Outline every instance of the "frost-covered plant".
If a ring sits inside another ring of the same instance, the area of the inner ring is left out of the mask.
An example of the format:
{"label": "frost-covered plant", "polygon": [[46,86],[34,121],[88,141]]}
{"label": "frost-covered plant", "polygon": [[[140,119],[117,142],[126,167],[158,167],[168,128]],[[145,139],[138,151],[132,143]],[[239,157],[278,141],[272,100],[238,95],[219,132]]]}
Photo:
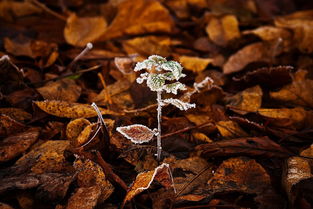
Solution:
{"label": "frost-covered plant", "polygon": [[162,106],[169,104],[173,105],[181,110],[187,110],[190,108],[194,108],[195,104],[186,103],[178,99],[170,98],[166,99],[162,99],[162,94],[163,92],[175,94],[176,95],[178,90],[186,90],[185,85],[178,81],[181,78],[187,76],[182,73],[183,68],[178,62],[174,61],[168,61],[164,58],[160,56],[156,55],[152,55],[142,62],[138,62],[135,67],[134,71],[138,71],[147,70],[143,73],[137,78],[137,82],[141,84],[145,81],[150,90],[157,92],[157,117],[158,125],[157,129],[152,130],[144,125],[136,124],[117,128],[117,131],[124,135],[125,137],[129,139],[134,143],[142,143],[150,141],[155,135],[157,138],[157,160],[159,161],[161,157],[162,148],[161,143],[161,126]]}

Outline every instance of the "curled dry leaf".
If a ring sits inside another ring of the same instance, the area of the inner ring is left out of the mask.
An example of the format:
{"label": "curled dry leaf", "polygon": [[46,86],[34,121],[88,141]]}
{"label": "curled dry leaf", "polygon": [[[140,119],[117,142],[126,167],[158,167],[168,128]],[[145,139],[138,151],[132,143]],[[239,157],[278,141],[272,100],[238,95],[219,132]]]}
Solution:
{"label": "curled dry leaf", "polygon": [[[58,117],[73,118],[88,118],[97,116],[96,112],[90,105],[86,104],[75,103],[71,103],[63,101],[57,101],[53,100],[51,101],[48,100],[44,101],[35,101],[34,103],[41,109],[47,113]],[[106,109],[100,108],[99,108],[102,114],[106,114],[119,115],[121,114]]]}
{"label": "curled dry leaf", "polygon": [[118,6],[118,11],[117,15],[105,33],[105,34],[100,38],[106,40],[123,36],[124,35],[135,35],[147,33],[164,32],[170,33],[174,27],[174,23],[168,11],[160,2],[156,1],[136,0],[131,1],[122,1]]}
{"label": "curled dry leaf", "polygon": [[2,114],[6,115],[15,120],[20,121],[30,120],[32,117],[32,115],[31,114],[27,112],[22,109],[18,108],[0,108],[0,114]]}
{"label": "curled dry leaf", "polygon": [[172,177],[171,177],[169,165],[165,163],[164,163],[151,171],[149,171],[138,174],[135,180],[132,185],[129,189],[123,202],[122,209],[126,202],[127,202],[134,198],[137,195],[145,190],[149,188],[154,179],[155,180],[156,180],[160,183],[167,188],[172,187],[173,185]]}
{"label": "curled dry leaf", "polygon": [[206,28],[206,31],[210,39],[216,44],[222,46],[226,46],[230,40],[241,37],[240,36],[239,25],[237,18],[233,15],[227,15],[220,17],[212,16],[210,19]]}
{"label": "curled dry leaf", "polygon": [[37,141],[39,134],[39,129],[37,128],[31,128],[26,131],[15,135],[12,135],[4,139],[0,142],[0,161],[1,163],[6,162],[13,159],[21,154],[27,150],[31,145]]}
{"label": "curled dry leaf", "polygon": [[261,156],[274,157],[272,156],[285,158],[294,155],[281,146],[270,139],[266,136],[262,137],[250,137],[233,139],[229,139],[215,142],[207,144],[199,145],[196,147],[196,151],[199,151],[201,156],[208,158],[216,156],[225,156],[240,155]]}
{"label": "curled dry leaf", "polygon": [[66,136],[69,141],[70,141],[71,145],[75,146],[75,143],[74,143],[77,138],[86,127],[91,124],[88,120],[83,118],[81,118],[73,120],[69,123],[68,124],[66,128]]}
{"label": "curled dry leaf", "polygon": [[309,107],[313,107],[313,96],[312,98],[313,90],[313,80],[306,78],[308,71],[302,70],[298,70],[294,75],[292,83],[283,87],[282,89],[276,92],[270,92],[270,96],[275,99],[285,102],[289,102],[293,104],[305,106]]}
{"label": "curled dry leaf", "polygon": [[216,123],[216,126],[220,133],[224,138],[232,138],[247,137],[248,135],[236,122],[229,120],[227,121],[220,121]]}
{"label": "curled dry leaf", "polygon": [[75,13],[73,13],[68,17],[66,25],[64,29],[64,36],[67,43],[77,46],[81,46],[82,47],[86,45],[87,43],[96,41],[99,37],[105,33],[107,27],[107,23],[105,19],[102,17],[77,17]]}
{"label": "curled dry leaf", "polygon": [[132,141],[133,143],[138,144],[139,144],[151,141],[156,133],[154,130],[152,130],[146,126],[139,124],[135,124],[127,126],[119,127],[116,130],[124,136]]}
{"label": "curled dry leaf", "polygon": [[43,97],[44,99],[49,100],[55,100],[71,102],[76,102],[80,96],[81,94],[81,87],[76,84],[74,80],[66,78],[61,80],[53,81],[48,83],[42,87],[36,89]]}
{"label": "curled dry leaf", "polygon": [[257,112],[257,110],[261,107],[262,101],[262,97],[263,93],[262,90],[259,85],[253,87],[243,90],[245,91],[240,92],[235,95],[228,97],[225,98],[226,101],[230,103],[226,106],[228,107],[235,112],[239,113],[240,114],[246,114],[250,112]]}
{"label": "curled dry leaf", "polygon": [[7,136],[13,133],[17,133],[22,131],[25,130],[26,126],[24,124],[17,121],[8,116],[1,114],[0,117],[0,136],[3,137],[3,136]]}
{"label": "curled dry leaf", "polygon": [[94,132],[98,126],[98,124],[97,123],[93,123],[88,125],[87,125],[78,136],[77,138],[71,141],[71,143],[74,147],[78,147],[81,146],[89,141],[95,132]]}
{"label": "curled dry leaf", "polygon": [[190,70],[196,73],[202,72],[207,66],[209,64],[213,62],[213,59],[211,58],[202,58],[198,57],[184,56],[180,56],[179,59],[179,61],[186,70]]}

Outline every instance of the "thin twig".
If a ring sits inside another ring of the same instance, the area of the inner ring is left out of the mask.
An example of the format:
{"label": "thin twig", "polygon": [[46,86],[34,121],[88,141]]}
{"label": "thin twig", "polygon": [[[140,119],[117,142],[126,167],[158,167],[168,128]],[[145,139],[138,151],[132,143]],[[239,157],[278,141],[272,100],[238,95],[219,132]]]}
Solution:
{"label": "thin twig", "polygon": [[165,138],[178,134],[194,129],[201,128],[208,126],[212,124],[211,122],[207,122],[196,126],[187,127],[173,132],[162,135],[161,138]]}
{"label": "thin twig", "polygon": [[136,113],[145,111],[156,108],[158,105],[159,104],[151,104],[153,105],[145,106],[147,107],[131,110],[124,110],[125,113]]}
{"label": "thin twig", "polygon": [[42,9],[46,12],[54,16],[63,21],[67,21],[67,17],[64,16],[59,14],[56,12],[50,9],[45,5],[41,3],[36,0],[30,0],[30,2],[34,4],[36,6]]}

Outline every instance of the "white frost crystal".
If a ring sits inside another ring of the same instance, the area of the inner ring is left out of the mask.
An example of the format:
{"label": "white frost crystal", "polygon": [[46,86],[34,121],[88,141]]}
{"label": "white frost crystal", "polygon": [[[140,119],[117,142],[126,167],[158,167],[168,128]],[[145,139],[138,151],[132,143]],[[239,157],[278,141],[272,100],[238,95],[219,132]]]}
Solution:
{"label": "white frost crystal", "polygon": [[185,111],[191,108],[195,108],[195,104],[185,103],[187,102],[182,102],[181,100],[177,99],[170,98],[168,99],[163,100],[163,103],[166,104],[171,104],[180,109],[180,110],[184,110]]}

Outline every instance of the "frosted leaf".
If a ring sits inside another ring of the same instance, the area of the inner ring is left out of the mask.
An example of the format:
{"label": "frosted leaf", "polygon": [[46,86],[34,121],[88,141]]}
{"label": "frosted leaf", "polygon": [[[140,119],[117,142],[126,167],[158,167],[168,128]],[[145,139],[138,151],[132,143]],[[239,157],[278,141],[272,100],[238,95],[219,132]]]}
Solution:
{"label": "frosted leaf", "polygon": [[143,73],[139,75],[141,76],[136,79],[137,83],[141,84],[141,82],[142,84],[145,79],[146,81],[149,75],[148,73]]}
{"label": "frosted leaf", "polygon": [[147,86],[149,87],[151,91],[160,91],[162,90],[164,85],[165,85],[165,80],[162,75],[163,74],[150,74],[147,80]]}
{"label": "frosted leaf", "polygon": [[161,67],[163,70],[167,71],[171,71],[176,80],[180,79],[180,78],[185,76],[185,74],[182,74],[183,67],[182,69],[182,67],[178,62],[174,61],[169,61],[167,62],[162,64]]}
{"label": "frosted leaf", "polygon": [[133,143],[138,144],[139,144],[151,141],[154,136],[155,134],[156,136],[156,131],[154,130],[152,130],[146,126],[139,124],[135,124],[133,125],[125,126],[121,127],[117,127],[116,130],[128,139],[130,139]]}
{"label": "frosted leaf", "polygon": [[158,55],[152,55],[148,57],[148,60],[154,61],[155,63],[159,65],[168,61],[164,58]]}
{"label": "frosted leaf", "polygon": [[177,99],[169,98],[171,99],[167,99],[163,100],[163,103],[166,104],[171,104],[180,109],[181,110],[185,110],[185,111],[191,108],[195,108],[195,104],[192,104],[180,101],[181,100]]}
{"label": "frosted leaf", "polygon": [[178,90],[186,90],[186,89],[185,85],[179,82],[174,82],[176,83],[168,84],[164,85],[163,89],[168,93],[172,93],[176,95]]}
{"label": "frosted leaf", "polygon": [[204,88],[207,84],[209,87],[210,88],[214,82],[214,80],[212,78],[208,77],[205,78],[205,79],[198,83],[194,83],[194,87],[196,91],[199,91],[200,88]]}
{"label": "frosted leaf", "polygon": [[148,60],[143,60],[145,61],[136,63],[136,65],[134,69],[135,72],[140,71],[144,69],[151,69],[155,67],[156,67],[156,65],[154,61]]}

